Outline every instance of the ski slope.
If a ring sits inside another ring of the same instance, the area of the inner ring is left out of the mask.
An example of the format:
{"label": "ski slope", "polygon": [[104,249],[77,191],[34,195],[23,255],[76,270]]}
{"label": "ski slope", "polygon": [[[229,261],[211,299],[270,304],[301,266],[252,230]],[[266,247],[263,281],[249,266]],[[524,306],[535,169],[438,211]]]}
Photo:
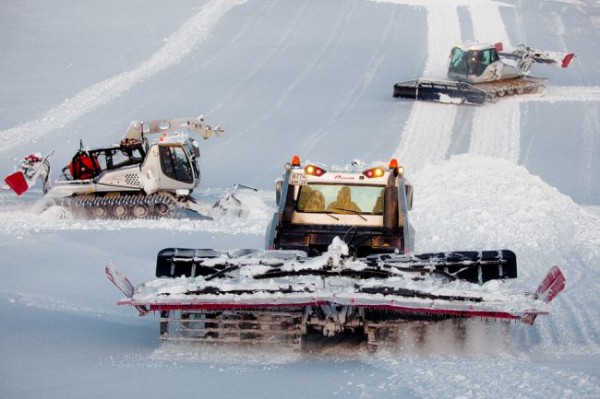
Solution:
{"label": "ski slope", "polygon": [[[33,152],[55,152],[51,160],[55,177],[80,145],[101,146],[117,141],[131,120],[186,117],[204,114],[208,122],[225,126],[225,135],[201,143],[202,184],[195,196],[212,200],[237,181],[258,187],[266,206],[252,208],[251,218],[221,220],[87,221],[67,219],[34,212],[40,187],[20,198],[0,190],[0,316],[0,398],[93,398],[198,396],[262,398],[266,397],[457,398],[503,397],[600,398],[600,300],[597,294],[600,253],[600,93],[600,55],[595,51],[600,21],[600,6],[592,0],[517,1],[467,0],[347,0],[285,2],[273,0],[184,0],[166,7],[159,0],[87,3],[65,0],[60,4],[36,2],[0,4],[0,73],[7,78],[0,89],[0,170],[9,175],[20,157]],[[135,283],[153,278],[155,254],[164,247],[261,248],[274,203],[273,183],[292,155],[341,166],[355,159],[374,161],[397,157],[416,189],[412,215],[418,252],[512,248],[519,260],[519,288],[532,290],[552,264],[561,265],[568,287],[552,304],[552,314],[538,319],[534,326],[471,321],[461,336],[451,323],[440,323],[421,336],[408,327],[401,345],[372,355],[341,344],[314,353],[291,353],[277,349],[219,348],[160,344],[156,317],[138,318],[133,310],[114,305],[121,295],[104,277],[104,264],[111,259]],[[550,78],[547,92],[478,107],[410,102],[391,98],[393,83],[422,76],[443,77],[449,48],[458,41],[476,40],[576,52],[577,57],[568,70],[539,67],[534,72]]]}

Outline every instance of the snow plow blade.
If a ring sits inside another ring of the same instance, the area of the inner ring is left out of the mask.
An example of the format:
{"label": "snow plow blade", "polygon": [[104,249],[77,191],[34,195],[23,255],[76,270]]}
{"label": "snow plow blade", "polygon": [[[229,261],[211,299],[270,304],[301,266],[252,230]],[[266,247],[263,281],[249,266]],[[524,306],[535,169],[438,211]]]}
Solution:
{"label": "snow plow blade", "polygon": [[228,215],[239,217],[243,217],[247,208],[244,203],[247,197],[244,193],[258,192],[258,189],[247,185],[236,183],[233,187],[226,192],[223,197],[214,204],[210,213],[213,219],[216,219]]}
{"label": "snow plow blade", "polygon": [[393,96],[397,98],[403,98],[432,101],[446,103],[482,105],[486,102],[487,96],[485,92],[467,83],[442,80],[417,79],[400,83],[394,84],[394,89]]}
{"label": "snow plow blade", "polygon": [[48,188],[48,177],[50,166],[48,159],[55,152],[53,151],[43,158],[42,159],[41,154],[31,154],[25,157],[21,162],[21,170],[15,172],[5,177],[4,181],[7,187],[5,187],[12,189],[19,197],[35,185],[38,178],[42,179],[44,183],[44,192],[47,192]]}
{"label": "snow plow blade", "polygon": [[21,171],[18,171],[8,176],[4,179],[5,183],[19,196],[26,192],[29,188],[29,185],[24,175]]}

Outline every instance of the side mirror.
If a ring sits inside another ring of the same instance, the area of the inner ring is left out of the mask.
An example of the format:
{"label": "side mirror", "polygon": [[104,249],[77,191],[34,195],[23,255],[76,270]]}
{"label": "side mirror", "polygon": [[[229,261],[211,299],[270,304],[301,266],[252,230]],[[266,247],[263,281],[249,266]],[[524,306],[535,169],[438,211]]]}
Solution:
{"label": "side mirror", "polygon": [[283,182],[280,178],[279,180],[275,181],[276,197],[276,205],[279,207],[281,196],[281,194]]}
{"label": "side mirror", "polygon": [[407,202],[407,210],[411,210],[412,209],[413,197],[413,186],[409,184],[406,184],[405,187]]}

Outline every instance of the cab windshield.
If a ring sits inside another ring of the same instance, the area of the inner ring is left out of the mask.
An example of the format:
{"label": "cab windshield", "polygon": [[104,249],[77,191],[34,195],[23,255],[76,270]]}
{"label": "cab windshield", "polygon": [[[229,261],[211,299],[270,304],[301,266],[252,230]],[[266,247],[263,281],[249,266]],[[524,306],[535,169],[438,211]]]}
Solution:
{"label": "cab windshield", "polygon": [[384,188],[380,186],[348,185],[344,185],[310,184],[310,185],[301,186],[297,204],[296,211],[304,213],[321,213],[362,214],[383,215],[383,210]]}
{"label": "cab windshield", "polygon": [[465,57],[465,54],[462,49],[456,47],[452,49],[451,55],[450,66],[449,70],[452,72],[465,75],[468,73],[467,69],[467,65]]}
{"label": "cab windshield", "polygon": [[459,74],[480,76],[488,66],[499,59],[499,57],[495,49],[492,48],[480,50],[474,50],[464,51],[457,47],[452,50],[449,70]]}

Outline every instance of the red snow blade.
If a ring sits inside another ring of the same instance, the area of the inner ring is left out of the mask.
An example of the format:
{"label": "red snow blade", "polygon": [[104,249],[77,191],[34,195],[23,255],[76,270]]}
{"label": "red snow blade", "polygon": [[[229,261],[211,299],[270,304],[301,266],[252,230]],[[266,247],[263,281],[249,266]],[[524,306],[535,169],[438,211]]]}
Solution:
{"label": "red snow blade", "polygon": [[553,266],[547,274],[542,282],[536,291],[535,296],[540,299],[547,303],[553,300],[565,287],[565,279],[563,274],[558,266]]}
{"label": "red snow blade", "polygon": [[4,181],[17,195],[21,195],[27,191],[29,187],[24,175],[20,170],[6,177]]}
{"label": "red snow blade", "polygon": [[575,54],[573,53],[568,53],[563,59],[561,64],[562,68],[567,68],[570,63],[575,56]]}

